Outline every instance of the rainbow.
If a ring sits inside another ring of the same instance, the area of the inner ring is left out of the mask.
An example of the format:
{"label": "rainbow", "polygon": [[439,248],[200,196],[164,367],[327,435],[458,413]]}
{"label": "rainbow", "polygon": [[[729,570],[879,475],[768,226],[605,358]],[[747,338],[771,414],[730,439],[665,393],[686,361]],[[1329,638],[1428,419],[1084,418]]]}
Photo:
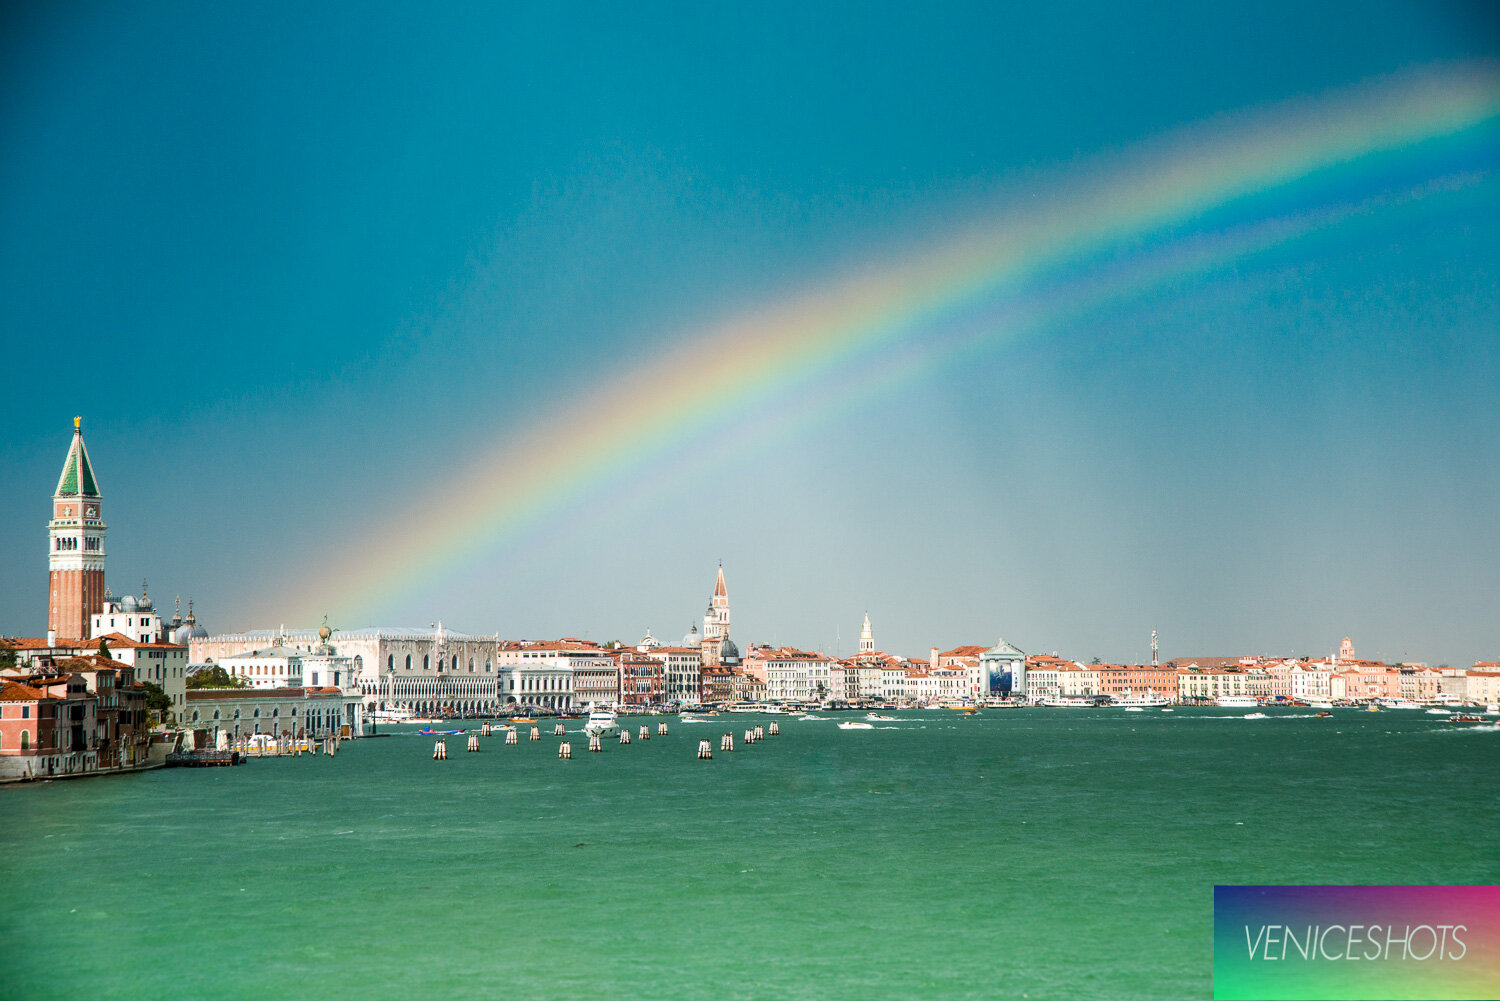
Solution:
{"label": "rainbow", "polygon": [[841,366],[942,340],[941,331],[975,303],[1023,289],[1029,280],[1118,243],[1189,222],[1202,213],[1360,159],[1472,130],[1500,117],[1500,72],[1488,62],[1451,65],[1402,74],[1323,96],[1212,120],[1149,142],[1050,185],[1047,198],[1029,197],[1024,212],[995,213],[998,219],[851,275],[685,338],[664,356],[598,388],[577,406],[519,433],[503,432],[497,447],[443,491],[371,533],[379,543],[334,547],[315,576],[281,610],[331,607],[362,618],[426,589],[444,575],[540,528],[551,511],[563,509],[693,436],[742,418]]}

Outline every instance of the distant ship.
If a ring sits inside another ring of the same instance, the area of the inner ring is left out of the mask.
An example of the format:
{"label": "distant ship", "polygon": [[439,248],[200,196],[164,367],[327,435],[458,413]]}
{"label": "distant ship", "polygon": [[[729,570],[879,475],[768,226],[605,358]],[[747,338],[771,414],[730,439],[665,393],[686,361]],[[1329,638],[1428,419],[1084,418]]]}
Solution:
{"label": "distant ship", "polygon": [[1171,700],[1150,690],[1143,694],[1133,694],[1129,692],[1114,697],[1111,705],[1118,707],[1134,707],[1155,708],[1170,705]]}

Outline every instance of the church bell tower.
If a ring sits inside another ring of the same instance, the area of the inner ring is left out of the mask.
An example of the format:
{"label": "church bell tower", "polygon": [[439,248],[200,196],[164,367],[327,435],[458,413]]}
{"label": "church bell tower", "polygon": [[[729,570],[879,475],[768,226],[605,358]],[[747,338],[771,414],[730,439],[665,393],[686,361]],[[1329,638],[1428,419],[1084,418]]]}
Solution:
{"label": "church bell tower", "polygon": [[54,495],[52,517],[49,523],[49,583],[48,628],[60,639],[84,640],[89,638],[90,616],[101,611],[104,597],[105,534],[106,526],[102,519],[102,501],[81,432],[81,417],[74,417],[74,433]]}

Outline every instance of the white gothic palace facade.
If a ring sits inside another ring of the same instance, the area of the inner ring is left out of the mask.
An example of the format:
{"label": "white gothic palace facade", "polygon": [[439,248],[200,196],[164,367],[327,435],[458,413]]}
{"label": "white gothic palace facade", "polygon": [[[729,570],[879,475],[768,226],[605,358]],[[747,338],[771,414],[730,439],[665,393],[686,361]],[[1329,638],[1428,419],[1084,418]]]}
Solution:
{"label": "white gothic palace facade", "polygon": [[[340,656],[352,659],[354,678],[366,709],[401,707],[423,714],[443,711],[484,713],[494,711],[499,706],[496,657],[498,637],[453,632],[439,623],[431,629],[372,628],[333,632],[330,642]],[[311,653],[321,643],[317,629],[261,630],[211,636],[192,641],[190,660],[196,666],[272,646]]]}

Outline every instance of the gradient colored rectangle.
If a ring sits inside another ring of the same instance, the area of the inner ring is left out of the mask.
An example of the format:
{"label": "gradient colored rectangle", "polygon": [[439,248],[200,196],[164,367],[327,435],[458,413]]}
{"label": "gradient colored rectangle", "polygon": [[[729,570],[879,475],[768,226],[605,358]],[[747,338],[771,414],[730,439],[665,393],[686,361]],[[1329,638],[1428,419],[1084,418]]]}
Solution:
{"label": "gradient colored rectangle", "polygon": [[1395,1001],[1399,999],[1500,999],[1500,886],[1215,886],[1214,998],[1241,1001],[1298,1001],[1305,999],[1337,999],[1341,1001]]}

